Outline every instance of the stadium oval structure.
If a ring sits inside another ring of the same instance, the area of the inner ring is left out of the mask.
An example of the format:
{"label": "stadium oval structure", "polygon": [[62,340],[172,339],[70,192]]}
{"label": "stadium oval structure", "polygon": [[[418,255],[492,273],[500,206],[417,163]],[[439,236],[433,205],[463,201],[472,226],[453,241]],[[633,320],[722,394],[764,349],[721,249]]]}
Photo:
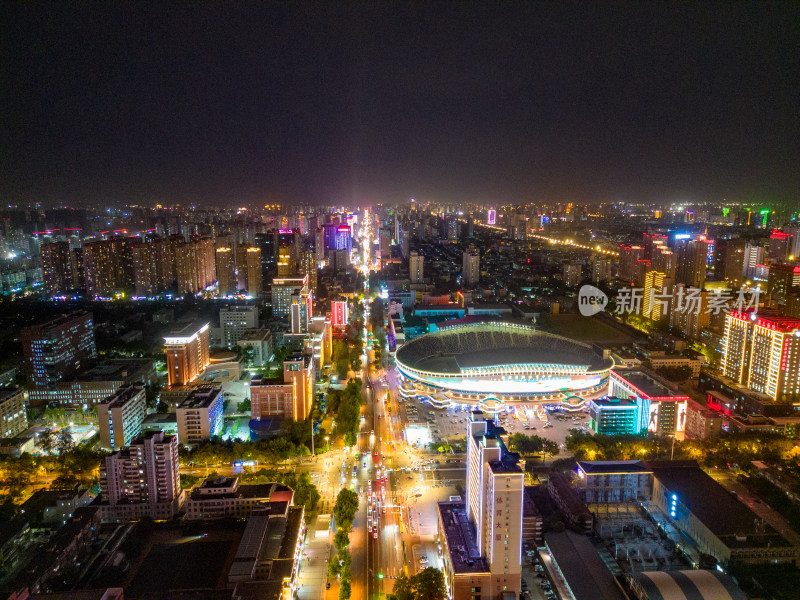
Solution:
{"label": "stadium oval structure", "polygon": [[560,336],[539,331],[531,324],[501,321],[469,323],[459,320],[454,325],[440,324],[438,331],[415,338],[399,348],[396,354],[397,367],[406,380],[400,390],[405,397],[416,394],[445,395],[454,402],[479,405],[499,401],[506,404],[516,402],[548,402],[605,392],[610,369],[615,365],[613,359],[595,352],[592,346]]}

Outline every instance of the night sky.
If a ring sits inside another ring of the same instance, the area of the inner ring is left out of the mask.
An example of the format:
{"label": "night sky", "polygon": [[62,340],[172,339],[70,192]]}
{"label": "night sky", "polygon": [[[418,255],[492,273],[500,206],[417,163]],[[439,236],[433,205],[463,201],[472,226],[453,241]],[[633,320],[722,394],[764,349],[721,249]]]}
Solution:
{"label": "night sky", "polygon": [[363,203],[416,200],[470,202],[737,200],[760,203],[800,203],[800,3],[688,3],[684,4],[512,3],[437,5],[373,4],[119,3],[3,3],[0,7],[0,192],[5,203],[64,203],[183,202],[229,207],[246,202]]}

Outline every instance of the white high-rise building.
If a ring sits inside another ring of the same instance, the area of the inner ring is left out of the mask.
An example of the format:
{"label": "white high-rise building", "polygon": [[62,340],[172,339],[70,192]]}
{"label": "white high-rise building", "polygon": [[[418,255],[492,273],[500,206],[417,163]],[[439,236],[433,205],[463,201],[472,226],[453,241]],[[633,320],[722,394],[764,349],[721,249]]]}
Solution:
{"label": "white high-rise building", "polygon": [[764,263],[764,247],[759,245],[751,244],[746,244],[743,259],[743,276],[747,278],[752,278],[756,270],[756,266]]}
{"label": "white high-rise building", "polygon": [[133,440],[130,445],[105,458],[100,468],[101,516],[103,521],[115,521],[138,520],[144,517],[160,520],[172,518],[181,508],[185,495],[180,486],[178,459],[178,436],[166,435],[162,432],[151,432]]}
{"label": "white high-rise building", "polygon": [[462,286],[465,288],[473,288],[479,283],[480,275],[480,254],[478,248],[471,244],[468,249],[464,251],[462,259]]}

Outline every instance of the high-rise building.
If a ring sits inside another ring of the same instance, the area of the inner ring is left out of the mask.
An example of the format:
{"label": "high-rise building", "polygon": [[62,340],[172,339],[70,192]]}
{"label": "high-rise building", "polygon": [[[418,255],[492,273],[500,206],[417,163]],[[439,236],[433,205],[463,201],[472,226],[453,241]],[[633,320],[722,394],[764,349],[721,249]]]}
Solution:
{"label": "high-rise building", "polygon": [[642,315],[647,318],[657,322],[669,318],[670,313],[670,299],[674,282],[662,272],[650,270],[645,276],[643,294]]}
{"label": "high-rise building", "polygon": [[644,258],[644,248],[641,246],[633,246],[621,243],[620,248],[619,268],[618,277],[623,282],[632,284],[635,282],[637,261]]}
{"label": "high-rise building", "polygon": [[582,279],[582,267],[579,263],[572,261],[563,264],[563,280],[565,285],[571,287],[577,287],[580,283]]}
{"label": "high-rise building", "polygon": [[169,254],[169,244],[164,240],[157,239],[136,243],[131,246],[131,256],[133,263],[134,289],[136,296],[154,296],[171,286],[174,278],[172,266],[172,258]]}
{"label": "high-rise building", "polygon": [[221,388],[207,388],[206,389],[194,390],[176,407],[176,415],[178,431],[178,440],[180,444],[187,446],[197,445],[218,435],[223,430],[223,405],[224,395]]}
{"label": "high-rise building", "polygon": [[719,281],[727,281],[737,285],[743,282],[745,251],[747,243],[745,239],[739,238],[717,240],[715,251],[714,270],[715,278]]}
{"label": "high-rise building", "polygon": [[291,333],[296,335],[308,333],[310,324],[312,317],[312,311],[313,299],[307,287],[304,287],[299,293],[292,296],[290,311],[290,319]]}
{"label": "high-rise building", "polygon": [[500,598],[504,592],[518,596],[521,591],[521,566],[524,481],[524,463],[517,454],[509,453],[500,435],[505,432],[478,414],[473,414],[468,425],[467,438],[467,454],[466,503],[440,503],[438,507],[440,528],[439,535],[443,543],[444,573],[454,598],[473,598],[477,585],[472,579],[477,571],[469,568],[480,562],[479,598]]}
{"label": "high-rise building", "polygon": [[643,235],[642,245],[643,249],[643,254],[642,258],[652,260],[655,254],[655,249],[660,246],[666,247],[668,240],[668,236],[663,234],[644,232]]}
{"label": "high-rise building", "polygon": [[703,288],[705,284],[708,250],[708,243],[703,240],[687,240],[679,242],[677,249],[676,281],[692,287]]}
{"label": "high-rise building", "polygon": [[220,247],[215,250],[216,256],[216,272],[218,284],[218,295],[222,297],[230,296],[235,294],[237,290],[237,279],[235,265],[234,253],[230,247]]}
{"label": "high-rise building", "polygon": [[296,275],[296,266],[294,262],[294,251],[292,247],[280,247],[278,250],[277,273],[279,277],[290,277]]}
{"label": "high-rise building", "polygon": [[84,243],[82,247],[82,263],[87,295],[91,298],[98,296],[105,297],[111,297],[115,292],[120,290],[119,281],[119,264],[115,246],[115,240],[111,239]]}
{"label": "high-rise building", "polygon": [[40,249],[43,283],[45,288],[49,294],[57,294],[65,292],[73,287],[72,279],[71,260],[71,255],[68,241],[62,241],[42,245]]}
{"label": "high-rise building", "polygon": [[308,276],[300,278],[275,278],[271,286],[272,296],[272,308],[273,316],[278,317],[286,317],[290,315],[292,300],[292,296],[299,294],[302,290],[308,286]]}
{"label": "high-rise building", "polygon": [[346,250],[349,255],[352,248],[352,232],[350,226],[331,223],[327,223],[322,227],[322,235],[323,247],[325,251],[334,250]]}
{"label": "high-rise building", "polygon": [[778,401],[800,401],[800,320],[776,315],[759,315],[753,324],[752,343],[749,362],[747,387],[767,395]]}
{"label": "high-rise building", "polygon": [[421,283],[424,279],[424,257],[415,251],[411,251],[409,258],[409,274],[411,283]]}
{"label": "high-rise building", "polygon": [[401,242],[400,240],[401,251],[403,259],[408,259],[410,251],[410,232],[404,228],[401,233]]}
{"label": "high-rise building", "polygon": [[259,328],[259,315],[257,307],[249,305],[243,306],[233,306],[220,309],[219,315],[222,343],[228,348],[235,348],[238,342],[247,331]]}
{"label": "high-rise building", "polygon": [[58,317],[47,322],[22,329],[20,333],[26,374],[31,387],[44,387],[72,376],[97,357],[92,313],[77,311],[72,313]]}
{"label": "high-rise building", "polygon": [[764,250],[763,246],[746,243],[743,259],[743,276],[748,279],[752,278],[758,265],[764,264]]}
{"label": "high-rise building", "polygon": [[711,292],[707,290],[688,290],[684,284],[677,284],[672,287],[672,297],[670,309],[670,327],[676,330],[688,338],[693,339],[699,339],[702,331],[709,327],[711,320],[710,302]]}
{"label": "high-rise building", "polygon": [[800,225],[788,225],[783,228],[783,232],[790,234],[792,237],[790,246],[788,252],[790,257],[800,259]]}
{"label": "high-rise building", "polygon": [[0,388],[0,437],[5,438],[12,438],[24,432],[27,428],[27,416],[25,402],[24,388]]}
{"label": "high-rise building", "polygon": [[772,265],[769,269],[767,281],[767,290],[772,300],[782,305],[786,302],[787,296],[792,288],[800,285],[800,266],[780,263]]}
{"label": "high-rise building", "polygon": [[308,285],[309,289],[312,294],[316,293],[318,277],[317,261],[315,252],[306,251],[302,253],[299,270],[299,275],[308,277]]}
{"label": "high-rise building", "polygon": [[660,243],[655,243],[652,248],[651,269],[664,273],[666,277],[674,279],[676,274],[676,254]]}
{"label": "high-rise building", "polygon": [[175,270],[178,294],[195,294],[205,290],[216,282],[215,255],[214,240],[210,238],[201,238],[187,243],[183,243],[173,246]]}
{"label": "high-rise building", "polygon": [[172,518],[181,509],[185,496],[180,486],[177,436],[167,435],[162,432],[151,432],[132,440],[130,445],[106,457],[100,468],[100,506],[101,519],[105,522],[136,520],[146,516],[158,521]]}
{"label": "high-rise building", "polygon": [[472,288],[478,285],[480,278],[480,252],[472,243],[464,252],[462,256],[462,286],[465,288]]}
{"label": "high-rise building", "polygon": [[461,226],[459,220],[455,217],[451,217],[446,220],[447,239],[453,241],[457,241],[460,236],[460,230]]}
{"label": "high-rise building", "polygon": [[208,323],[192,323],[171,332],[164,338],[167,361],[167,373],[169,385],[182,385],[194,381],[206,368],[210,363],[210,351],[209,328]]}
{"label": "high-rise building", "polygon": [[790,250],[793,246],[792,234],[784,232],[774,229],[769,238],[769,250],[768,257],[777,261],[783,261],[789,256]]}
{"label": "high-rise building", "polygon": [[133,439],[141,434],[142,427],[147,411],[145,387],[137,385],[130,385],[119,388],[115,393],[96,405],[101,447],[105,448],[118,449],[129,445]]}
{"label": "high-rise building", "polygon": [[262,274],[261,251],[259,247],[248,247],[246,251],[246,282],[248,294],[253,297],[258,297],[262,291]]}
{"label": "high-rise building", "polygon": [[725,318],[725,326],[722,344],[721,373],[725,376],[740,384],[744,384],[747,380],[750,355],[750,346],[754,319],[758,318],[751,312],[730,311]]}
{"label": "high-rise building", "polygon": [[592,283],[596,284],[607,282],[612,279],[612,259],[602,255],[597,255],[592,257],[591,262],[591,277]]}
{"label": "high-rise building", "polygon": [[379,231],[379,243],[381,260],[384,261],[391,258],[391,231],[382,227]]}

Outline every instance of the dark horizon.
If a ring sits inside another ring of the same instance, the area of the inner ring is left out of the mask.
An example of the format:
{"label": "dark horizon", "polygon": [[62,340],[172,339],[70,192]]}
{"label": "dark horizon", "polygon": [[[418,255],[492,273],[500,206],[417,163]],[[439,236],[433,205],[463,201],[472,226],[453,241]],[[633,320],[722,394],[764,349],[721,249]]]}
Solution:
{"label": "dark horizon", "polygon": [[4,5],[0,102],[4,116],[0,186],[4,203],[105,205],[131,202],[231,206],[243,203],[357,204],[402,202],[414,197],[423,202],[630,201],[742,202],[797,204],[800,197],[800,8],[797,4],[599,5],[430,6],[305,4],[237,5],[54,5],[16,3]]}

